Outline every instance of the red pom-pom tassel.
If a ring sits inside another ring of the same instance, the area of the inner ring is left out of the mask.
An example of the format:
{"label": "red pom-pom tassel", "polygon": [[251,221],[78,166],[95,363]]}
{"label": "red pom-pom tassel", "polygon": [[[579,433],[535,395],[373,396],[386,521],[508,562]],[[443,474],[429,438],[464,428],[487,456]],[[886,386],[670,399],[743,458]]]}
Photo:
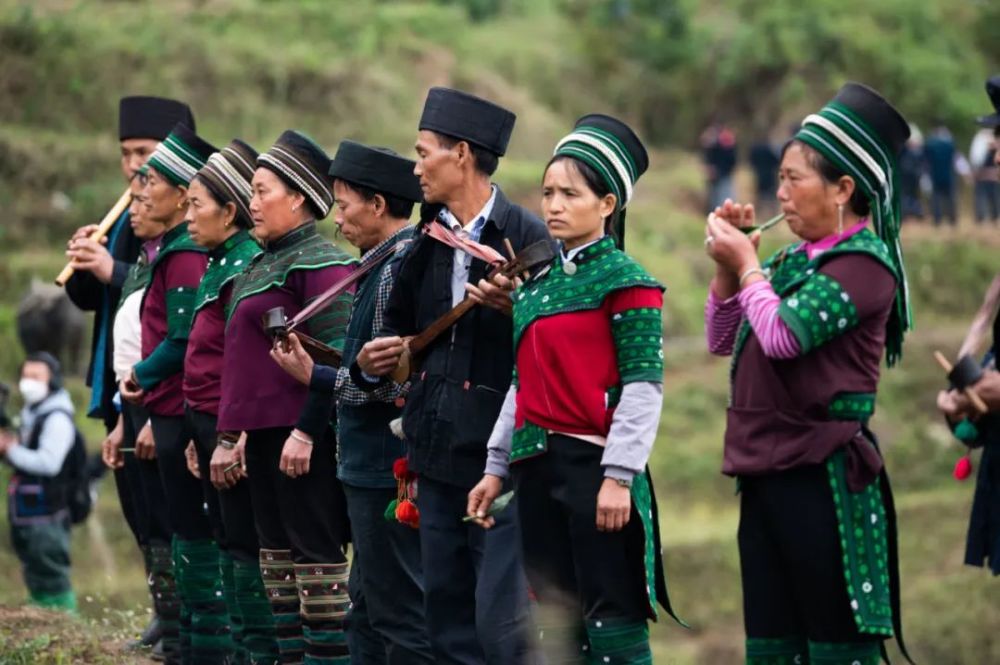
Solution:
{"label": "red pom-pom tassel", "polygon": [[404,456],[394,461],[393,466],[393,475],[398,480],[405,480],[409,472],[407,459]]}
{"label": "red pom-pom tassel", "polygon": [[396,511],[396,519],[401,523],[415,528],[419,528],[419,512],[416,505],[411,501],[404,499],[397,504]]}
{"label": "red pom-pom tassel", "polygon": [[955,465],[953,472],[954,478],[959,481],[964,481],[970,476],[973,468],[971,460],[968,455],[967,455],[960,458]]}

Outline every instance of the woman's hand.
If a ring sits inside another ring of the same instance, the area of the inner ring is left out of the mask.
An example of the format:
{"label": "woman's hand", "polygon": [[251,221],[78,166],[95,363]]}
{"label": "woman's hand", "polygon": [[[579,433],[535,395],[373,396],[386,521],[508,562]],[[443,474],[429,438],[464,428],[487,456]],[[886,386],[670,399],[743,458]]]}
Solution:
{"label": "woman's hand", "polygon": [[145,392],[137,382],[134,371],[131,371],[129,377],[120,382],[119,389],[122,399],[135,404],[141,404],[145,396]]}
{"label": "woman's hand", "polygon": [[757,255],[760,239],[760,232],[755,232],[749,236],[739,229],[754,225],[755,215],[752,204],[742,205],[734,203],[727,199],[724,204],[708,215],[706,226],[706,251],[722,270],[738,277],[750,268],[759,267]]}
{"label": "woman's hand", "polygon": [[314,361],[305,350],[296,334],[293,332],[288,334],[288,351],[284,350],[283,345],[276,339],[270,352],[271,358],[287,373],[300,383],[309,386],[314,366]]}
{"label": "woman's hand", "polygon": [[156,459],[156,454],[155,443],[150,422],[148,421],[140,431],[137,437],[135,447],[135,454],[137,459],[146,460],[152,460]]}
{"label": "woman's hand", "polygon": [[201,480],[201,473],[196,449],[193,441],[190,441],[185,449],[185,458],[188,471],[197,479]]}
{"label": "woman's hand", "polygon": [[620,485],[614,478],[604,478],[597,497],[597,505],[596,526],[599,531],[608,532],[620,531],[629,522],[632,503],[630,488]]}
{"label": "woman's hand", "polygon": [[[279,463],[279,470],[291,478],[296,478],[309,473],[311,456],[313,449],[310,437],[296,428],[285,441]],[[305,443],[298,438],[307,439],[311,443]]]}
{"label": "woman's hand", "polygon": [[[243,449],[238,442],[235,447],[227,449],[220,445],[216,446],[210,462],[210,479],[214,487],[220,490],[231,488],[236,485],[241,478],[246,477],[245,467],[242,454]],[[245,434],[240,440],[245,446]]]}
{"label": "woman's hand", "polygon": [[124,459],[123,455],[120,451],[123,439],[123,417],[120,415],[118,421],[115,427],[102,442],[101,447],[101,455],[103,463],[110,469],[114,470],[124,467]]}
{"label": "woman's hand", "polygon": [[504,479],[491,474],[485,474],[479,482],[468,494],[467,515],[475,518],[473,521],[484,529],[490,529],[495,523],[495,518],[486,514],[495,499],[500,495]]}

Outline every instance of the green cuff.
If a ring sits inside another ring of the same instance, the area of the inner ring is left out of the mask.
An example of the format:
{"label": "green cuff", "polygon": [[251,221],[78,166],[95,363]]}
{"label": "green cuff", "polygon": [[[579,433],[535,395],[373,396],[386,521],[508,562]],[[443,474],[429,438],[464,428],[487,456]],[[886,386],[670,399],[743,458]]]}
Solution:
{"label": "green cuff", "polygon": [[133,369],[138,385],[147,392],[164,380],[183,371],[183,366],[187,343],[186,339],[181,340],[168,338],[159,344],[149,356],[136,365]]}

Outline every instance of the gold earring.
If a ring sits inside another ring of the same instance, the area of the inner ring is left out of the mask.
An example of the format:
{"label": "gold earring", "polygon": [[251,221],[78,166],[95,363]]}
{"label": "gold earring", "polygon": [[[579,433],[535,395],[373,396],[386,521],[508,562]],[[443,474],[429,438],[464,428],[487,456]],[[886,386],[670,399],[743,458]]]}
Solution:
{"label": "gold earring", "polygon": [[843,226],[844,208],[844,204],[838,204],[838,234],[841,235],[843,234]]}

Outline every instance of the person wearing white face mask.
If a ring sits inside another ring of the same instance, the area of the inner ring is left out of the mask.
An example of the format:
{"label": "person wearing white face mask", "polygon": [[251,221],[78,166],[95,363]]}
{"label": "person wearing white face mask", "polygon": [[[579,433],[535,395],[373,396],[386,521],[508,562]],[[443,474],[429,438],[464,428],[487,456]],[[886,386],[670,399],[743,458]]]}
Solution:
{"label": "person wearing white face mask", "polygon": [[74,408],[69,395],[62,387],[58,361],[47,352],[30,354],[22,364],[18,388],[25,404],[20,415],[21,424],[18,434],[0,431],[0,454],[14,469],[8,491],[8,512],[13,546],[21,562],[31,604],[73,611],[76,607],[75,596],[70,583],[70,533],[71,517],[70,502],[71,484],[68,480],[67,469],[77,436],[73,415]]}

